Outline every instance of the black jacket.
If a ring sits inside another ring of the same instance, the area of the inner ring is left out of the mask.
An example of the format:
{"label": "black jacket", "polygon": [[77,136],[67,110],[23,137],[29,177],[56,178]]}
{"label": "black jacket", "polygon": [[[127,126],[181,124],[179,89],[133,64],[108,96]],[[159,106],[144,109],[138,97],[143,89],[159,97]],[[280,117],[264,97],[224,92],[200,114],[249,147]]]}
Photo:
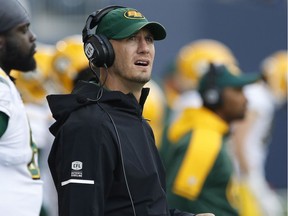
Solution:
{"label": "black jacket", "polygon": [[[168,209],[165,191],[165,175],[162,163],[155,145],[153,133],[147,122],[142,116],[142,109],[150,89],[143,89],[139,104],[132,94],[126,94],[116,91],[108,91],[93,83],[83,82],[78,84],[72,94],[66,95],[48,95],[47,99],[52,113],[56,121],[49,129],[55,138],[48,161],[58,194],[59,212],[60,216],[134,216],[133,207],[137,216],[154,216],[183,215],[183,213],[173,214]],[[98,93],[103,90],[102,94]]]}

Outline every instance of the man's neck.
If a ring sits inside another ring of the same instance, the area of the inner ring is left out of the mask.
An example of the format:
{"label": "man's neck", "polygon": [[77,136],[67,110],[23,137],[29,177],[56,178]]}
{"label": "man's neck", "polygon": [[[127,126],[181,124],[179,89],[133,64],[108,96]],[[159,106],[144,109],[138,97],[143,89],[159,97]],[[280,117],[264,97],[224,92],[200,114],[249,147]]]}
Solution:
{"label": "man's neck", "polygon": [[101,78],[103,77],[100,77],[101,83],[104,84],[104,87],[112,91],[120,91],[125,94],[131,93],[134,95],[138,102],[139,102],[143,86],[145,84],[133,82],[122,79],[120,79],[117,77],[112,77],[108,75],[108,77],[104,79]]}

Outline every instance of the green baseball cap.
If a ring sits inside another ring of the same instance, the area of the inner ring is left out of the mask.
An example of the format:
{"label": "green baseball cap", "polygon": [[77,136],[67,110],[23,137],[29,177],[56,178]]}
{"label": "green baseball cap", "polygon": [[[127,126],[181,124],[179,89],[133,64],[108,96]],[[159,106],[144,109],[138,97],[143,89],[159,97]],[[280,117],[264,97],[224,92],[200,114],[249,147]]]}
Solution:
{"label": "green baseball cap", "polygon": [[[199,82],[198,90],[200,93],[205,91],[209,88],[211,88],[211,83],[220,90],[227,87],[242,87],[248,84],[254,83],[260,79],[261,79],[261,75],[258,73],[248,73],[246,74],[242,73],[238,74],[234,74],[228,70],[225,66],[221,65],[223,66],[213,66],[216,68],[210,68],[208,72],[203,75]],[[216,71],[211,71],[211,70],[215,70]],[[213,73],[215,74],[210,74]]]}
{"label": "green baseball cap", "polygon": [[136,10],[132,8],[118,8],[111,11],[104,16],[101,20],[96,29],[96,34],[101,34],[105,36],[109,39],[123,39],[128,37],[137,32],[144,27],[150,30],[155,40],[163,40],[166,36],[166,32],[164,27],[160,23],[156,22],[149,22],[141,13]]}

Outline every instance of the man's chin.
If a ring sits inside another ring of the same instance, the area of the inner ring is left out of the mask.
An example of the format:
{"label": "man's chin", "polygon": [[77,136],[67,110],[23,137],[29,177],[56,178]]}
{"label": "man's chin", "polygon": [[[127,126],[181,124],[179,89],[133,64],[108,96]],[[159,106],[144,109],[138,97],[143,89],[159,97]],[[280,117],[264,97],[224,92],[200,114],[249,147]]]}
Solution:
{"label": "man's chin", "polygon": [[16,69],[23,72],[27,72],[31,71],[36,70],[37,65],[35,60],[31,61],[24,63],[18,66],[20,67]]}

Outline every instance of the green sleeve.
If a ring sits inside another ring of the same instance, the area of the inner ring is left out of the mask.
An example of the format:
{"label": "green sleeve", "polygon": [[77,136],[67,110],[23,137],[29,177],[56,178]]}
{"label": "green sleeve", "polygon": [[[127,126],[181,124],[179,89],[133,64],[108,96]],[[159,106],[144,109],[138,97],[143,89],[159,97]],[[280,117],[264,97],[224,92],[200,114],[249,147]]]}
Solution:
{"label": "green sleeve", "polygon": [[4,114],[6,113],[0,112],[0,137],[2,137],[2,136],[6,130],[8,126],[8,122],[9,118],[8,115]]}

